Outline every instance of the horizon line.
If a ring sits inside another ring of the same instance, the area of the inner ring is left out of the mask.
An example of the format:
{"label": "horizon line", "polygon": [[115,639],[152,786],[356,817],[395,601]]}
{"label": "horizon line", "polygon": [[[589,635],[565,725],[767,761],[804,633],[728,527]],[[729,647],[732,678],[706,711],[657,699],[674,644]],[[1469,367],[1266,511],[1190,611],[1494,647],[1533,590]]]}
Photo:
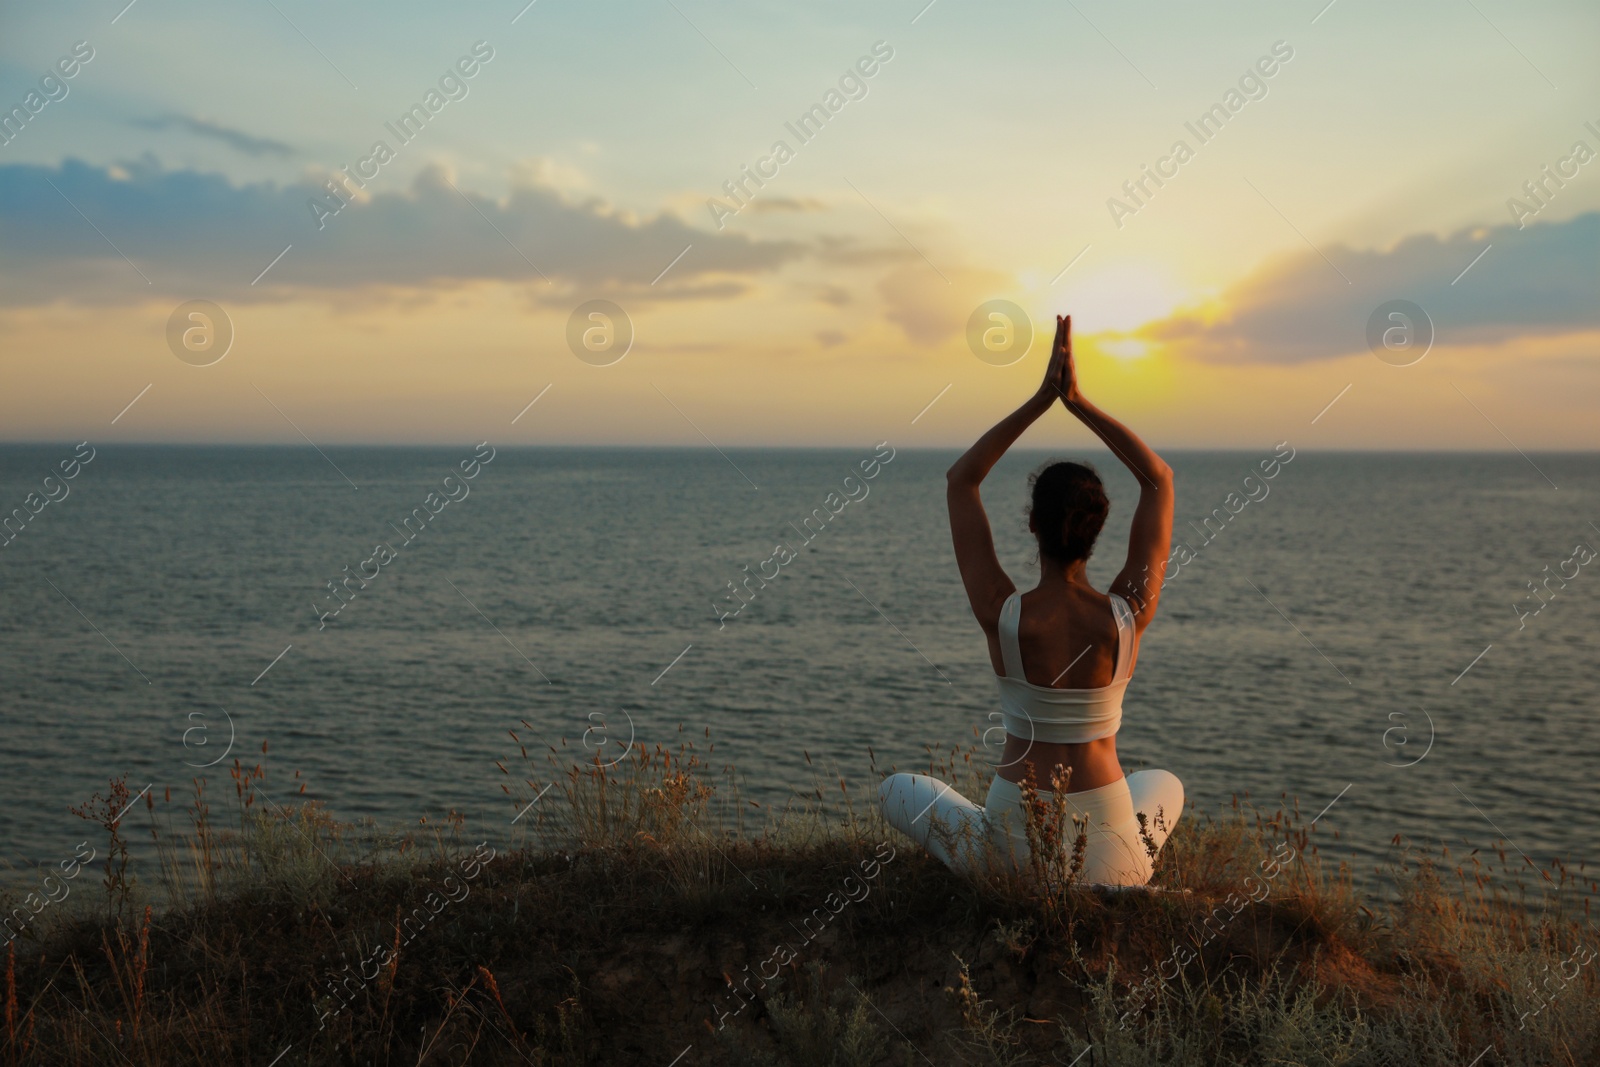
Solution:
{"label": "horizon line", "polygon": [[[1599,446],[1556,448],[1490,448],[1455,446],[1409,447],[1325,447],[1297,446],[1296,453],[1380,455],[1473,455],[1516,456],[1524,453],[1548,455],[1600,455]],[[701,452],[710,454],[720,450],[711,446],[688,444],[589,443],[535,442],[498,443],[490,441],[496,448],[510,450],[586,450]],[[297,450],[309,447],[303,442],[101,440],[102,447],[223,449],[240,448]],[[363,441],[353,442],[323,442],[324,447],[351,449],[437,449],[461,447],[462,441],[404,442]],[[721,446],[721,451],[842,451],[864,446],[853,444],[734,444]],[[1267,446],[1222,445],[1216,446],[1192,445],[1150,447],[1164,453],[1248,453]],[[1059,447],[1013,446],[1008,452],[1046,453],[1066,451],[1088,451],[1112,454],[1104,445]],[[22,440],[0,440],[0,449],[58,447],[66,438]],[[897,452],[932,452],[963,451],[971,445],[918,445],[894,446]]]}

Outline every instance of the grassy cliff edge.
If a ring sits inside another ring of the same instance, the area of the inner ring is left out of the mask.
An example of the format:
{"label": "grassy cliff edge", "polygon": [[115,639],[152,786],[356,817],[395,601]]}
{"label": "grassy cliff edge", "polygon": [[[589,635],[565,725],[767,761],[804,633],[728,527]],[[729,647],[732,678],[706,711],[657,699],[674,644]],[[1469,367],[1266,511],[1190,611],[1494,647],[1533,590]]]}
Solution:
{"label": "grassy cliff edge", "polygon": [[[81,814],[100,825],[105,878],[57,906],[50,889],[5,896],[4,1064],[401,1064],[840,1065],[1228,1064],[1585,1065],[1600,1063],[1600,991],[1587,898],[1598,888],[1583,874],[1506,857],[1396,852],[1383,892],[1360,893],[1346,865],[1332,865],[1291,806],[1266,815],[1245,803],[1212,818],[1189,810],[1160,855],[1151,891],[1107,893],[1078,885],[1070,861],[961,879],[894,832],[840,780],[839,794],[769,812],[710,775],[691,742],[634,751],[614,766],[551,759],[560,787],[527,809],[506,774],[524,838],[508,849],[477,842],[459,818],[400,835],[334,822],[318,804],[264,801],[260,767],[235,766],[229,818],[218,820],[198,784],[180,831],[153,794],[143,800],[161,870],[155,890],[133,876],[120,783]],[[1034,805],[1037,840],[1073,840],[1047,792]],[[974,786],[984,770],[959,751],[931,770]]]}

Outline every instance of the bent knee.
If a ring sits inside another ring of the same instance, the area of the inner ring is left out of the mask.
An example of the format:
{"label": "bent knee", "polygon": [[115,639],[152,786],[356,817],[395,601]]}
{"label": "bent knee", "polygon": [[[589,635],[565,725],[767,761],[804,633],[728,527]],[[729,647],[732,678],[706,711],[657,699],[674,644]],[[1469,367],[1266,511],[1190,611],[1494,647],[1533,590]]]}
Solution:
{"label": "bent knee", "polygon": [[1139,770],[1128,777],[1136,808],[1150,815],[1156,814],[1158,809],[1169,826],[1179,818],[1184,807],[1185,793],[1181,780],[1172,772],[1162,769]]}
{"label": "bent knee", "polygon": [[891,774],[883,779],[879,784],[877,792],[880,804],[886,803],[894,794],[910,784],[911,775],[902,772]]}
{"label": "bent knee", "polygon": [[893,810],[909,805],[915,796],[917,781],[916,776],[909,773],[900,772],[889,775],[880,782],[877,793],[880,810],[887,815]]}
{"label": "bent knee", "polygon": [[1184,788],[1182,782],[1174,773],[1163,769],[1150,769],[1139,773],[1149,777],[1151,791],[1164,796],[1169,794],[1184,797]]}
{"label": "bent knee", "polygon": [[1164,769],[1144,769],[1126,775],[1131,790],[1148,793],[1163,793],[1174,792],[1181,795],[1183,791],[1182,781],[1172,772]]}

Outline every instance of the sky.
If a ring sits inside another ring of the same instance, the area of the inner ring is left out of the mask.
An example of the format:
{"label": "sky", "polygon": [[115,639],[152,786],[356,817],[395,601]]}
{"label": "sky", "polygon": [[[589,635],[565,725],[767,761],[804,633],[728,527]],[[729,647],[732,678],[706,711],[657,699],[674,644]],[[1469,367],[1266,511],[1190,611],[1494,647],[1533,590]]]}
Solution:
{"label": "sky", "polygon": [[[964,446],[1037,387],[1056,313],[1072,313],[1084,393],[1161,448],[1253,448],[1283,440],[1328,449],[1595,449],[1600,444],[1600,99],[1600,8],[1579,1],[1431,0],[1399,6],[1360,0],[1212,3],[724,3],[702,0],[319,3],[279,0],[223,5],[178,0],[0,3],[0,439],[174,442],[455,443],[771,446]],[[1040,448],[1086,441],[1088,433],[1058,408],[1023,439]]]}

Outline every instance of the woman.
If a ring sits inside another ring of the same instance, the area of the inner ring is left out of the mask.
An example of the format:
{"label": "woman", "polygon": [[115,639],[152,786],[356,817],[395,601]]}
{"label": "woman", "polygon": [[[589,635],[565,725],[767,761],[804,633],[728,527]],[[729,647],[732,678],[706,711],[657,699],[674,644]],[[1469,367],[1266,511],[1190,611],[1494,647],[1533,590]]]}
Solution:
{"label": "woman", "polygon": [[[1155,615],[1171,537],[1174,492],[1172,470],[1134,433],[1086,400],[1079,389],[1071,347],[1070,317],[1060,317],[1045,379],[1035,395],[982,436],[947,472],[947,500],[956,557],[970,605],[985,635],[998,683],[1007,742],[983,808],[934,778],[904,773],[890,775],[879,789],[885,819],[957,871],[974,869],[990,848],[1020,867],[1029,861],[1023,795],[1019,785],[1030,770],[1040,792],[1065,776],[1063,800],[1078,829],[1064,828],[1062,847],[1071,851],[1081,833],[1085,846],[1079,880],[1110,885],[1145,885],[1155,856],[1182,811],[1181,782],[1167,770],[1146,770],[1124,777],[1115,748],[1123,695],[1137,658],[1138,639]],[[1058,399],[1117,455],[1140,482],[1140,496],[1132,520],[1127,562],[1105,594],[1090,585],[1085,567],[1110,507],[1102,483],[1092,467],[1070,462],[1051,463],[1033,475],[1029,528],[1039,543],[1040,580],[1036,588],[1020,594],[1000,565],[979,493],[980,483],[1008,448]]]}

